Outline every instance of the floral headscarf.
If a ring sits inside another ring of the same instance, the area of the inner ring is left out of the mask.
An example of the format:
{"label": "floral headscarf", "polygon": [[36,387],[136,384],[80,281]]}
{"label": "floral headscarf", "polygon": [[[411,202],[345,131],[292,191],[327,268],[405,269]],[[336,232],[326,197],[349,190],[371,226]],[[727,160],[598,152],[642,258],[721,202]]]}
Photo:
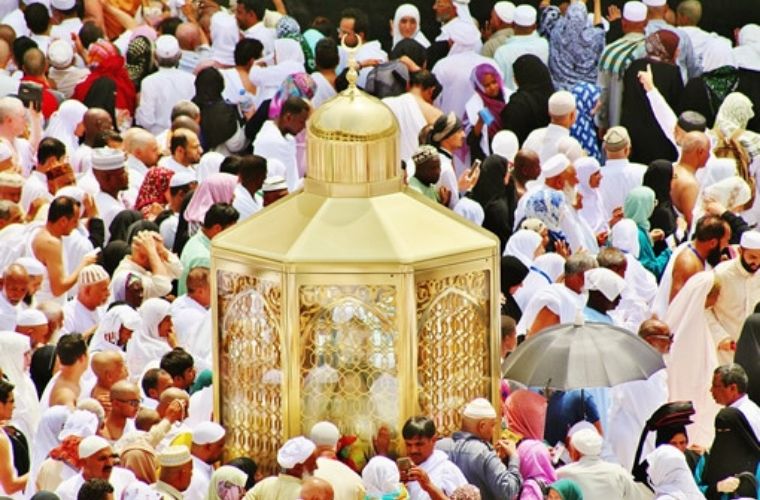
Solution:
{"label": "floral headscarf", "polygon": [[679,43],[679,36],[671,30],[661,29],[647,36],[645,40],[645,46],[648,57],[656,61],[672,64],[674,64],[676,53]]}
{"label": "floral headscarf", "polygon": [[139,190],[135,205],[135,209],[141,211],[146,218],[150,207],[153,203],[157,203],[161,205],[166,205],[167,201],[165,195],[166,191],[169,187],[170,180],[174,173],[174,171],[160,166],[156,166],[148,170],[144,180]]}
{"label": "floral headscarf", "polygon": [[119,52],[115,45],[106,40],[100,39],[91,44],[88,49],[87,55],[89,67],[93,68],[97,67],[103,62],[112,57],[120,56]]}
{"label": "floral headscarf", "polygon": [[559,232],[561,231],[560,225],[562,220],[562,207],[565,202],[565,197],[561,192],[551,189],[541,189],[532,194],[527,202],[525,212],[527,218],[535,218],[540,220],[545,224],[550,231]]}
{"label": "floral headscarf", "polygon": [[291,97],[298,97],[309,100],[313,98],[316,91],[316,84],[310,75],[306,73],[294,73],[285,79],[270,103],[269,114],[269,119],[274,119],[280,115],[281,109],[287,99]]}
{"label": "floral headscarf", "polygon": [[153,44],[150,39],[144,36],[139,36],[132,39],[128,46],[126,54],[126,68],[130,78],[138,89],[143,79],[151,73],[153,69],[153,53],[154,49]]}
{"label": "floral headscarf", "polygon": [[602,160],[597,131],[592,112],[601,95],[601,88],[595,84],[584,82],[580,82],[572,87],[571,92],[575,98],[576,102],[576,120],[570,130],[570,135],[579,142],[588,155],[593,157],[600,161]]}
{"label": "floral headscarf", "polygon": [[300,44],[305,60],[305,66],[308,73],[313,73],[316,69],[314,54],[306,40],[301,33],[301,29],[299,24],[293,17],[287,16],[283,16],[278,22],[276,26],[276,37],[279,39],[284,38],[296,40]]}

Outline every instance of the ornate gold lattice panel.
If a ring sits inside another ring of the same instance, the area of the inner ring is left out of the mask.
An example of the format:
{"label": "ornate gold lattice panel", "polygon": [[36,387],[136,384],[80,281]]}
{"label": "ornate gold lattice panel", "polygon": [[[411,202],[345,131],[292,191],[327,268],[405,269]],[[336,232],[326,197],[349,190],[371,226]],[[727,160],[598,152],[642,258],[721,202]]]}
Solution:
{"label": "ornate gold lattice panel", "polygon": [[459,429],[461,421],[461,410],[467,402],[477,397],[490,398],[490,363],[489,358],[490,312],[490,273],[484,270],[417,282],[416,288],[418,339],[418,396],[422,414],[431,416],[435,421],[438,433],[447,435]]}
{"label": "ornate gold lattice panel", "polygon": [[228,459],[238,456],[251,456],[266,473],[276,473],[277,465],[275,459],[277,451],[283,442],[281,342],[281,288],[278,282],[266,281],[253,276],[220,270],[217,274],[218,286],[220,338],[219,336],[221,405],[220,420],[227,430],[226,454]]}
{"label": "ornate gold lattice panel", "polygon": [[301,424],[303,433],[308,434],[313,424],[321,420],[334,422],[344,435],[355,435],[368,441],[380,424],[387,423],[394,429],[398,423],[400,405],[396,347],[398,342],[396,288],[389,285],[302,285],[299,290],[301,349]]}

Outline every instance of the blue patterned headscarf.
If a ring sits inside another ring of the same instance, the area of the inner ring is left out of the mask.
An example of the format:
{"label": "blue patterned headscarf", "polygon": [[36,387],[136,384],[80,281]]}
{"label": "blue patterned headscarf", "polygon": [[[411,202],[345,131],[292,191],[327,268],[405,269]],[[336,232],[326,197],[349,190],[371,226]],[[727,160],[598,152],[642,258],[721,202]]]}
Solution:
{"label": "blue patterned headscarf", "polygon": [[284,38],[296,40],[300,45],[305,59],[305,67],[308,73],[313,73],[316,69],[314,52],[307,41],[301,33],[301,28],[295,18],[288,16],[283,16],[277,23],[275,30],[277,39]]}
{"label": "blue patterned headscarf", "polygon": [[531,194],[527,201],[525,212],[526,218],[534,218],[538,219],[544,223],[550,231],[559,232],[561,231],[560,225],[562,220],[562,206],[565,202],[565,196],[559,191],[543,188]]}
{"label": "blue patterned headscarf", "polygon": [[601,95],[601,90],[597,85],[585,82],[581,82],[572,87],[571,92],[575,98],[576,102],[576,120],[570,130],[570,135],[578,141],[589,156],[591,156],[602,162],[602,157],[594,117],[592,113]]}

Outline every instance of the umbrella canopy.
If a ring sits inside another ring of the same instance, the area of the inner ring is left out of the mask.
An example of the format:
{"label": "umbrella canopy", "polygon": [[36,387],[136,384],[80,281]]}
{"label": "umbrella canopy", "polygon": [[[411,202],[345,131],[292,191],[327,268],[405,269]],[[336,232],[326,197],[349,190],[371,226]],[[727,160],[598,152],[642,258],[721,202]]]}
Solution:
{"label": "umbrella canopy", "polygon": [[621,328],[601,323],[585,323],[581,324],[563,324],[548,328],[521,344],[506,360],[503,377],[520,382],[530,387],[549,387],[562,390],[567,390],[594,387],[610,387],[629,381],[646,379],[658,370],[665,368],[662,355],[635,334]]}

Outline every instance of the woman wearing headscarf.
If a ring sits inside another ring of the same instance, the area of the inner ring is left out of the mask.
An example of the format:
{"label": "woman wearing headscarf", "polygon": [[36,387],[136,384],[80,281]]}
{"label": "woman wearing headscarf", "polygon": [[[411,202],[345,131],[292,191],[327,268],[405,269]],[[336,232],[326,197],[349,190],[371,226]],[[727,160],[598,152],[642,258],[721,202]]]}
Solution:
{"label": "woman wearing headscarf", "polygon": [[750,399],[757,404],[760,403],[760,365],[757,361],[760,357],[760,313],[756,312],[748,316],[743,325],[740,336],[737,342],[735,356],[735,362],[741,365],[745,370],[748,376],[749,382],[747,386],[747,393]]}
{"label": "woman wearing headscarf", "polygon": [[29,375],[29,368],[31,360],[31,349],[29,337],[18,333],[8,331],[0,333],[0,369],[9,382],[15,386],[13,392],[15,399],[15,406],[11,423],[19,429],[27,439],[31,439],[37,429],[41,413],[40,406],[35,387]]}
{"label": "woman wearing headscarf", "polygon": [[264,100],[251,118],[246,124],[245,129],[246,136],[252,140],[256,137],[264,124],[268,120],[279,116],[282,105],[289,97],[299,97],[303,99],[311,100],[314,96],[316,91],[316,84],[311,76],[303,72],[288,75],[281,83],[278,89],[272,98]]}
{"label": "woman wearing headscarf", "polygon": [[485,215],[482,226],[492,232],[499,238],[502,252],[512,234],[513,216],[516,205],[514,186],[506,184],[508,163],[506,159],[498,155],[489,155],[481,165],[479,177],[469,196],[482,207]]}
{"label": "woman wearing headscarf", "polygon": [[654,490],[656,500],[696,500],[704,498],[698,487],[687,464],[684,454],[676,448],[670,445],[663,445],[658,447],[647,456],[648,467],[647,471],[650,483]]}
{"label": "woman wearing headscarf", "polygon": [[545,498],[543,492],[546,487],[555,482],[557,478],[547,446],[541,440],[533,439],[525,439],[518,445],[517,450],[520,457],[520,474],[523,479],[523,486],[518,500],[542,500]]}
{"label": "woman wearing headscarf", "polygon": [[549,488],[549,493],[547,498],[553,500],[583,500],[583,494],[581,489],[578,484],[571,480],[567,479],[561,479],[553,483]]}
{"label": "woman wearing headscarf", "polygon": [[398,467],[392,460],[382,456],[376,456],[369,460],[369,461],[362,471],[362,481],[364,485],[366,494],[365,500],[400,500],[409,498],[406,490],[401,482]]}
{"label": "woman wearing headscarf", "polygon": [[543,239],[541,235],[535,231],[524,229],[520,229],[512,235],[508,241],[505,249],[502,255],[509,256],[513,256],[517,258],[527,267],[531,266],[534,260],[545,252],[543,245]]}
{"label": "woman wearing headscarf", "polygon": [[752,101],[742,93],[732,92],[724,99],[716,117],[714,126],[708,133],[714,144],[720,144],[724,138],[733,138],[738,141],[749,157],[749,164],[760,157],[760,134],[747,129],[749,121],[755,116]]}
{"label": "woman wearing headscarf", "polygon": [[760,456],[760,444],[745,416],[739,409],[728,406],[720,410],[715,418],[715,428],[716,432],[700,483],[700,487],[709,500],[725,498],[717,491],[717,484],[724,479],[744,473],[756,475]]}
{"label": "woman wearing headscarf", "polygon": [[398,43],[404,39],[413,39],[425,48],[429,47],[430,43],[420,28],[421,23],[419,10],[414,4],[402,4],[396,9],[393,20],[391,22],[392,48],[394,48]]}
{"label": "woman wearing headscarf", "polygon": [[[671,199],[671,185],[674,175],[673,165],[670,161],[664,160],[656,160],[651,163],[644,174],[643,178],[642,185],[648,187],[654,192],[655,200],[655,207],[649,219],[650,223],[652,229],[661,229],[665,238],[675,233],[677,226],[677,215]],[[655,245],[655,249],[658,251],[666,246],[664,242]]]}
{"label": "woman wearing headscarf", "polygon": [[84,135],[84,130],[83,117],[88,108],[81,101],[70,99],[61,103],[57,111],[52,115],[44,132],[43,137],[55,137],[65,144],[67,156],[71,159],[79,146],[79,139]]}
{"label": "woman wearing headscarf", "polygon": [[518,259],[512,256],[508,255],[501,258],[501,292],[503,296],[502,310],[502,314],[511,317],[517,322],[520,320],[522,313],[513,296],[527,276],[529,271],[527,267]]}
{"label": "woman wearing headscarf", "polygon": [[154,218],[165,209],[168,202],[167,192],[171,178],[174,174],[174,171],[160,166],[156,166],[149,169],[140,187],[134,206],[135,210],[139,210],[146,219]]}
{"label": "woman wearing headscarf", "polygon": [[[274,65],[262,66],[254,64],[248,74],[252,84],[258,89],[257,96],[257,104],[260,105],[264,100],[272,98],[282,82],[286,77],[295,73],[308,73],[314,71],[313,58],[310,50],[300,34],[300,27],[293,17],[284,16],[277,24],[277,39],[274,46]],[[305,44],[307,53],[303,49]]]}
{"label": "woman wearing headscarf", "polygon": [[712,272],[699,272],[691,277],[669,305],[664,319],[673,334],[673,342],[667,362],[669,399],[673,401],[692,401],[696,410],[694,422],[689,428],[692,441],[703,447],[708,447],[712,441],[715,430],[712,424],[719,408],[707,389],[712,385],[713,371],[719,366],[716,349],[707,319],[708,311],[716,302],[719,291],[719,287]]}
{"label": "woman wearing headscarf", "polygon": [[191,200],[184,213],[184,217],[190,226],[190,235],[195,234],[202,224],[206,213],[211,206],[216,203],[226,203],[231,204],[234,198],[234,193],[237,182],[237,177],[233,175],[224,173],[217,173],[210,176],[205,182],[201,183],[195,191]]}
{"label": "woman wearing headscarf", "polygon": [[120,466],[133,472],[138,481],[148,485],[153,485],[157,480],[158,463],[155,450],[148,442],[147,437],[132,440],[122,448],[119,454]]}
{"label": "woman wearing headscarf", "polygon": [[141,325],[140,315],[129,305],[114,305],[104,314],[95,331],[89,345],[88,351],[91,355],[96,352],[109,351],[114,351],[121,352],[125,350],[128,342],[134,333]]}
{"label": "woman wearing headscarf", "polygon": [[137,311],[144,301],[144,287],[142,282],[142,278],[139,274],[131,272],[117,274],[112,280],[111,285],[114,300],[123,302],[130,307]]}
{"label": "woman wearing headscarf", "polygon": [[555,90],[547,67],[537,56],[530,54],[518,57],[513,64],[513,72],[517,89],[509,98],[509,102],[502,111],[501,118],[503,128],[514,132],[522,145],[531,131],[548,125],[549,121],[548,108],[548,100]]}
{"label": "woman wearing headscarf", "polygon": [[751,200],[752,194],[750,186],[741,177],[733,176],[722,180],[703,189],[700,195],[702,206],[695,207],[695,221],[705,213],[713,214],[727,221],[731,228],[731,237],[728,244],[734,245],[739,244],[743,233],[751,228],[740,214],[744,211],[745,205]]}
{"label": "woman wearing headscarf", "polygon": [[681,96],[679,109],[700,112],[705,118],[709,129],[713,127],[717,112],[726,96],[737,89],[739,82],[739,74],[733,54],[731,42],[727,39],[720,37],[716,37],[707,42],[702,58],[703,73],[699,76],[693,78],[688,81]]}
{"label": "woman wearing headscarf", "polygon": [[523,313],[526,313],[526,307],[533,295],[554,283],[561,277],[564,271],[565,258],[556,253],[549,253],[538,256],[529,268],[529,272],[523,283],[523,285],[514,295],[515,300]]}
{"label": "woman wearing headscarf", "polygon": [[196,167],[196,174],[197,182],[200,183],[204,182],[210,175],[220,172],[220,168],[222,163],[225,159],[224,155],[213,151],[211,152],[207,152],[203,154],[200,161]]}
{"label": "woman wearing headscarf", "polygon": [[142,213],[135,210],[124,210],[117,214],[109,226],[109,232],[110,236],[108,244],[117,241],[127,242],[129,228],[133,223],[143,219]]}
{"label": "woman wearing headscarf", "polygon": [[627,266],[626,270],[625,277],[630,289],[634,291],[636,296],[646,304],[651,305],[657,293],[657,282],[655,277],[643,267],[639,260],[640,250],[638,227],[634,221],[630,219],[622,219],[611,228],[610,244],[621,251],[626,255]]}
{"label": "woman wearing headscarf", "polygon": [[128,45],[126,51],[126,65],[127,71],[138,92],[140,91],[142,80],[156,70],[154,62],[154,43],[157,38],[157,34],[154,29],[146,25],[141,25],[133,31]]}
{"label": "woman wearing headscarf", "polygon": [[630,161],[646,164],[658,159],[676,160],[677,154],[675,147],[660,128],[648,101],[645,91],[639,81],[638,72],[651,70],[654,84],[671,108],[676,109],[683,90],[683,84],[679,68],[675,63],[680,38],[674,31],[662,29],[647,36],[645,40],[646,56],[631,63],[624,74],[623,81],[624,89],[622,99],[621,125],[629,131],[632,147]]}
{"label": "woman wearing headscarf", "polygon": [[207,500],[242,500],[246,493],[245,485],[248,478],[246,473],[235,467],[228,465],[224,465],[213,472],[209,485]]}
{"label": "woman wearing headscarf", "polygon": [[276,39],[289,39],[297,41],[301,48],[307,73],[313,73],[316,69],[313,51],[301,32],[300,26],[296,19],[290,16],[286,15],[279,19],[275,27]]}
{"label": "woman wearing headscarf", "polygon": [[601,150],[599,144],[598,133],[594,118],[601,93],[600,87],[596,84],[585,82],[580,82],[573,86],[570,90],[576,101],[576,119],[570,130],[570,136],[576,139],[578,143],[582,146],[587,155],[592,157],[599,161],[602,160]]}
{"label": "woman wearing headscarf", "polygon": [[204,150],[209,151],[213,150],[226,155],[243,150],[247,142],[242,125],[242,118],[237,107],[224,101],[222,94],[224,87],[224,80],[221,74],[216,68],[208,67],[199,72],[195,81],[196,93],[192,100],[200,108],[201,118],[200,124],[201,130],[201,139]]}
{"label": "woman wearing headscarf", "polygon": [[170,303],[163,299],[157,298],[146,299],[140,307],[139,312],[142,319],[142,324],[136,335],[131,339],[127,346],[127,362],[130,373],[141,373],[145,365],[154,360],[159,359],[173,348],[177,346],[177,342],[170,313]]}
{"label": "woman wearing headscarf", "polygon": [[510,394],[505,403],[504,413],[508,429],[520,435],[527,440],[535,440],[538,442],[543,441],[546,416],[547,404],[546,398],[534,392],[525,389],[521,389]]}
{"label": "woman wearing headscarf", "polygon": [[490,64],[481,64],[474,67],[470,76],[475,92],[465,105],[464,125],[467,135],[467,142],[473,159],[482,159],[491,154],[490,142],[493,137],[503,128],[501,114],[505,107],[508,96],[499,71]]}
{"label": "woman wearing headscarf", "polygon": [[602,179],[602,175],[601,166],[595,157],[585,157],[579,159],[574,162],[579,182],[578,187],[579,194],[582,195],[582,207],[578,212],[580,217],[584,219],[594,233],[597,234],[607,231],[608,225],[604,211],[604,205],[599,187]]}
{"label": "woman wearing headscarf", "polygon": [[[555,86],[558,90],[571,90],[576,83],[583,82],[595,84],[597,79],[598,65],[602,52],[605,46],[605,29],[599,25],[601,18],[601,12],[595,9],[594,16],[594,23],[589,22],[588,13],[585,2],[577,1],[571,3],[563,15],[559,15],[559,7],[553,6],[547,7],[541,14],[542,27],[547,34],[550,42],[548,66]],[[553,19],[553,23],[548,22]]]}
{"label": "woman wearing headscarf", "polygon": [[654,191],[646,186],[640,186],[630,191],[623,206],[624,216],[634,221],[638,229],[639,255],[638,259],[645,268],[649,271],[659,280],[667,264],[672,251],[668,247],[657,256],[654,251],[653,242],[664,238],[663,232],[656,229],[652,230],[650,219],[656,203]]}
{"label": "woman wearing headscarf", "polygon": [[41,465],[47,458],[50,452],[60,444],[59,434],[63,429],[66,420],[71,413],[71,411],[67,406],[57,405],[49,408],[43,412],[40,421],[37,431],[31,442],[32,446],[31,463],[29,480],[27,484],[27,491],[35,491],[32,487],[35,483],[38,471]]}

